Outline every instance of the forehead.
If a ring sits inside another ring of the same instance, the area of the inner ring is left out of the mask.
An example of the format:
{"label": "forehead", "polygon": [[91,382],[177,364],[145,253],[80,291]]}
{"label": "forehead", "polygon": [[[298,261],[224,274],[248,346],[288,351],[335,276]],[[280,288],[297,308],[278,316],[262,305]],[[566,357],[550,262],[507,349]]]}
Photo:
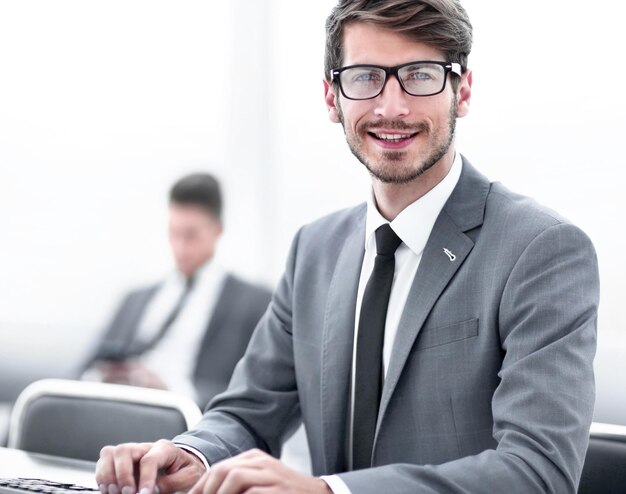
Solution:
{"label": "forehead", "polygon": [[415,41],[392,30],[369,23],[363,22],[354,22],[345,26],[343,32],[343,65],[368,64],[387,66],[393,66],[417,60],[435,60],[446,61],[443,53],[432,46],[422,42]]}
{"label": "forehead", "polygon": [[169,208],[169,212],[170,224],[202,223],[212,219],[211,214],[201,206],[190,204],[186,204],[170,203]]}

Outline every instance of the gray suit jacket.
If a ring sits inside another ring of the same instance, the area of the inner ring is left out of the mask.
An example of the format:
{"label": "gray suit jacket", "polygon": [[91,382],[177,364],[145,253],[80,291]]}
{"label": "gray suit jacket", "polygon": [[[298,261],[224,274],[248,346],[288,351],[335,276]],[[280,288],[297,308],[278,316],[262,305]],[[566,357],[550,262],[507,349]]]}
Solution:
{"label": "gray suit jacket", "polygon": [[[596,343],[596,320],[599,286],[596,256],[590,240],[578,229],[554,213],[496,183],[491,183],[464,160],[462,176],[433,228],[401,318],[383,391],[370,469],[344,473],[355,309],[358,282],[364,250],[365,205],[339,212],[302,228],[295,238],[284,275],[242,361],[238,364],[228,390],[214,399],[198,428],[174,439],[197,449],[212,463],[255,446],[278,456],[281,442],[302,417],[306,427],[315,475],[338,473],[354,493],[575,493],[582,468],[594,402],[594,381],[592,365]],[[452,261],[443,249],[457,256]]]}
{"label": "gray suit jacket", "polygon": [[[271,296],[270,291],[265,288],[251,284],[229,274],[225,278],[223,286],[208,324],[194,370],[194,382],[198,395],[200,407],[206,405],[211,398],[226,389],[236,363],[243,355],[256,325],[268,306]],[[106,330],[94,357],[90,359],[89,364],[112,353],[123,353],[135,339],[140,321],[150,301],[160,287],[158,285],[134,291],[128,294],[121,303],[117,312]]]}

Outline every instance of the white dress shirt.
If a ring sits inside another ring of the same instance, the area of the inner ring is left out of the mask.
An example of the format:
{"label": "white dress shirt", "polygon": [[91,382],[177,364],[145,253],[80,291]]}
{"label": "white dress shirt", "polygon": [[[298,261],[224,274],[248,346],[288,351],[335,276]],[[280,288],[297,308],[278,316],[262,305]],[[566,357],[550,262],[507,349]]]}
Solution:
{"label": "white dress shirt", "polygon": [[[225,279],[225,272],[213,262],[209,261],[196,272],[193,285],[180,312],[165,334],[152,349],[141,355],[140,362],[146,367],[154,371],[169,389],[197,401],[197,392],[193,383],[193,374],[201,345]],[[169,276],[162,284],[147,306],[139,325],[136,337],[139,341],[151,341],[161,327],[176,305],[185,288],[186,278],[177,272]]]}
{"label": "white dress shirt", "polygon": [[[383,367],[386,375],[399,323],[425,247],[436,220],[459,180],[462,169],[462,160],[457,152],[452,166],[446,177],[425,195],[405,208],[392,222],[388,222],[377,209],[373,192],[368,196],[365,241],[365,251],[358,288],[356,305],[351,387],[349,431],[351,430],[354,416],[354,383],[356,355],[356,345],[362,300],[366,285],[373,270],[376,253],[376,245],[375,230],[387,222],[402,241],[395,253],[395,268],[385,325],[383,353]],[[322,476],[335,494],[350,494],[350,490],[338,476]],[[348,464],[352,465],[352,434],[349,435]]]}

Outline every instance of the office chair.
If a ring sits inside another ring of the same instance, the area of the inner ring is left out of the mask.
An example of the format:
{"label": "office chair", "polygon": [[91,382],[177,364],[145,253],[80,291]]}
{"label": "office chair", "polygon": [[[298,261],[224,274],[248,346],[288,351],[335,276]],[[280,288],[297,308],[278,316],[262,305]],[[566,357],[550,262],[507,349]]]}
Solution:
{"label": "office chair", "polygon": [[166,391],[103,383],[54,379],[44,379],[35,382],[26,387],[18,397],[11,415],[8,439],[8,447],[32,452],[92,461],[97,461],[101,448],[106,445],[127,442],[151,442],[161,438],[170,438],[190,428],[201,419],[200,409],[191,399]]}
{"label": "office chair", "polygon": [[590,432],[590,441],[586,456],[579,488],[577,494],[624,494],[626,490],[626,426],[600,423],[593,422]]}

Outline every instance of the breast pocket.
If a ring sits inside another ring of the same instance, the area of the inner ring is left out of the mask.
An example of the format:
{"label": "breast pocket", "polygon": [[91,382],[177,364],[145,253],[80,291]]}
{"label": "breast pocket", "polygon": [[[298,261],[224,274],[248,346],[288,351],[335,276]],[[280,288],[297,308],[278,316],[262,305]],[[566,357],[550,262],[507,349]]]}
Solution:
{"label": "breast pocket", "polygon": [[479,330],[479,318],[474,318],[451,324],[435,327],[427,327],[423,328],[418,337],[416,350],[421,350],[449,344],[478,336]]}

